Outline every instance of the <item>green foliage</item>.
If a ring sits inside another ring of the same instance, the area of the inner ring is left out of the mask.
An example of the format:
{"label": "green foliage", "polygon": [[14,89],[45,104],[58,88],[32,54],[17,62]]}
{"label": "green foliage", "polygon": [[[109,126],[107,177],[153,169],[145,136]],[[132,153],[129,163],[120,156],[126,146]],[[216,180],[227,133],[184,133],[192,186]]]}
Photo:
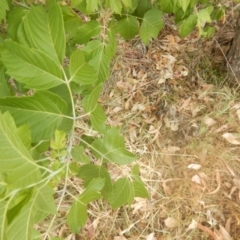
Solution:
{"label": "green foliage", "polygon": [[90,202],[101,198],[101,194],[100,191],[103,187],[105,182],[104,178],[93,178],[89,184],[88,185],[85,191],[78,196],[73,203],[73,204],[68,215],[68,217],[67,222],[70,227],[70,228],[74,233],[78,233],[80,230],[85,224],[87,220],[87,206]]}
{"label": "green foliage", "polygon": [[6,11],[9,10],[8,4],[7,0],[2,0],[0,3],[0,22],[3,18],[4,20],[6,16]]}
{"label": "green foliage", "polygon": [[140,36],[143,42],[147,44],[149,43],[150,39],[151,38],[155,38],[159,35],[158,34],[163,27],[163,20],[161,19],[162,15],[162,12],[158,10],[154,9],[148,11],[144,14],[143,19],[140,30]]}
{"label": "green foliage", "polygon": [[[30,4],[31,1],[23,1],[0,0],[0,20],[2,24],[0,39],[0,228],[0,240],[37,239],[47,236],[51,239],[59,239],[50,235],[52,225],[60,207],[64,203],[66,195],[72,196],[72,204],[68,211],[67,222],[71,230],[77,234],[86,223],[88,216],[87,212],[89,203],[103,198],[114,209],[127,205],[131,205],[135,197],[149,198],[145,183],[141,180],[139,166],[134,164],[131,174],[126,174],[114,180],[108,170],[108,166],[116,166],[133,163],[138,158],[126,149],[124,139],[120,133],[120,129],[107,126],[105,113],[98,101],[104,83],[109,77],[111,62],[115,54],[117,46],[116,40],[117,34],[128,40],[139,35],[144,44],[149,44],[152,38],[156,38],[164,26],[163,16],[167,13],[174,14],[181,38],[187,35],[197,27],[200,35],[208,37],[212,34],[214,29],[209,25],[213,19],[219,19],[224,9],[216,9],[209,0],[202,1],[198,0],[141,0],[72,0],[70,4],[61,5],[63,1],[47,0],[45,4]],[[95,137],[86,135],[79,122],[83,120],[76,110],[76,103],[80,99],[80,106],[88,117],[88,125],[96,132]],[[71,192],[66,187],[66,183],[69,178],[83,180],[83,185]],[[46,218],[51,219],[46,233],[39,233],[33,226]],[[66,181],[60,197],[60,203],[55,204],[56,187],[64,178]]]}
{"label": "green foliage", "polygon": [[132,16],[127,16],[127,17],[121,20],[117,23],[117,30],[120,34],[125,40],[128,40],[134,37],[138,34],[139,28],[138,24],[139,24],[136,17]]}

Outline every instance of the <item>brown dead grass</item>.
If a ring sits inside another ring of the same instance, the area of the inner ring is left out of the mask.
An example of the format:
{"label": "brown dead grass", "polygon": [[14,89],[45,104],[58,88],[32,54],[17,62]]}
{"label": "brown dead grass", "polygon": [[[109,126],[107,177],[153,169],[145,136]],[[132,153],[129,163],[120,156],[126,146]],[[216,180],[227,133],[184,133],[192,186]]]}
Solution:
{"label": "brown dead grass", "polygon": [[[140,157],[136,164],[140,164],[141,176],[151,194],[149,199],[137,198],[131,207],[124,207],[114,212],[106,203],[100,201],[93,203],[89,209],[89,218],[86,227],[78,234],[71,234],[63,223],[66,218],[66,213],[70,206],[70,202],[61,207],[60,215],[54,224],[57,235],[69,240],[86,239],[141,240],[191,240],[208,239],[221,240],[240,239],[240,210],[239,206],[240,190],[240,152],[239,145],[233,145],[221,135],[225,133],[239,133],[240,108],[239,95],[233,88],[227,87],[226,72],[219,70],[224,68],[223,56],[218,57],[213,49],[216,38],[208,41],[199,39],[196,32],[192,33],[188,38],[180,39],[169,23],[163,33],[146,48],[137,40],[119,42],[118,54],[112,67],[112,76],[105,86],[100,101],[105,108],[108,116],[108,123],[113,126],[120,126],[127,143],[128,148]],[[110,166],[111,176],[115,178],[128,174],[131,166],[120,167]],[[72,189],[78,189],[80,185],[73,179],[68,181],[69,193]],[[223,87],[222,81],[226,83]]]}
{"label": "brown dead grass", "polygon": [[[119,52],[113,67],[112,77],[102,96],[101,101],[107,111],[109,125],[120,126],[123,134],[127,140],[129,149],[138,154],[142,177],[148,188],[151,197],[147,200],[137,198],[130,209],[126,207],[115,212],[104,208],[98,217],[102,221],[95,225],[93,239],[192,239],[239,239],[240,234],[239,185],[240,168],[239,147],[228,142],[222,135],[227,132],[234,133],[239,132],[238,94],[228,87],[220,88],[220,81],[216,82],[216,78],[225,78],[224,73],[217,72],[211,68],[211,51],[213,42],[198,39],[194,32],[190,37],[181,40],[173,30],[167,30],[146,49],[138,41],[122,42]],[[205,65],[208,69],[200,67]]]}

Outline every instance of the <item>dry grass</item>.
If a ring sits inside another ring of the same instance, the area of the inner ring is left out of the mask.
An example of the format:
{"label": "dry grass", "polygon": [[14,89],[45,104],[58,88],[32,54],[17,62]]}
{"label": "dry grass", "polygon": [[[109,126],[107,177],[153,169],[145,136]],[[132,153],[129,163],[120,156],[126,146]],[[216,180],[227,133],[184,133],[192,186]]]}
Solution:
{"label": "dry grass", "polygon": [[[185,39],[180,39],[175,31],[169,27],[146,49],[137,39],[130,42],[120,42],[118,54],[112,67],[112,75],[105,87],[100,101],[106,110],[108,117],[108,124],[115,126],[120,126],[127,143],[128,149],[140,156],[137,162],[141,170],[141,176],[151,194],[149,199],[136,199],[131,207],[124,207],[114,212],[105,202],[99,201],[93,203],[89,209],[89,219],[86,227],[78,234],[71,234],[63,223],[66,219],[66,213],[70,206],[71,199],[61,207],[60,215],[54,224],[58,235],[68,240],[73,239],[92,239],[135,240],[139,239],[154,240],[188,240],[210,239],[219,240],[240,239],[240,210],[239,206],[240,190],[240,152],[239,145],[233,145],[221,136],[225,133],[239,133],[240,108],[238,92],[221,83],[226,80],[226,73],[212,67],[215,63],[213,59],[213,47],[215,40],[209,41],[199,40],[195,32]],[[131,166],[119,167],[114,165],[109,167],[112,177],[116,179],[121,176],[128,174]],[[69,192],[74,191],[82,185],[75,179],[69,179],[68,184]],[[224,64],[218,60],[218,64],[223,68]]]}
{"label": "dry grass", "polygon": [[121,126],[122,131],[128,142],[129,149],[138,154],[142,178],[146,184],[151,196],[149,200],[137,199],[131,208],[123,208],[119,211],[106,214],[101,220],[103,227],[99,233],[97,225],[94,239],[211,239],[238,239],[240,235],[239,226],[240,213],[239,206],[239,172],[240,166],[239,147],[228,142],[221,136],[226,132],[239,133],[239,119],[236,107],[238,102],[238,94],[228,87],[220,88],[221,81],[215,79],[221,76],[224,81],[225,75],[211,68],[210,58],[205,54],[211,52],[211,43],[196,39],[194,35],[180,41],[174,32],[165,32],[158,40],[154,41],[146,52],[139,42],[122,43],[119,54],[114,66],[112,78],[113,84],[108,86],[101,100],[107,111],[110,125]]}

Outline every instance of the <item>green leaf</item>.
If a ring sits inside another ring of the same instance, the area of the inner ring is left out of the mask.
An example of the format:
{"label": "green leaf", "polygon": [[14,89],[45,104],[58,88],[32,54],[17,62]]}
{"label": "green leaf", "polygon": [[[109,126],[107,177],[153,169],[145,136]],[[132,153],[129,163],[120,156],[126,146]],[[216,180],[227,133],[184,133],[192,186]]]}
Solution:
{"label": "green leaf", "polygon": [[190,4],[190,8],[196,7],[194,6],[200,1],[198,0],[191,0]]}
{"label": "green leaf", "polygon": [[43,153],[47,151],[49,149],[50,145],[50,141],[46,141],[48,140],[44,141],[43,141],[39,143],[35,146],[33,147],[33,151],[35,148],[38,153]]}
{"label": "green leaf", "polygon": [[71,2],[71,6],[74,7],[75,7],[81,3],[83,1],[81,0],[72,0]]}
{"label": "green leaf", "polygon": [[2,202],[4,201],[0,202],[0,240],[6,240],[7,238],[7,234],[6,232],[7,228],[6,229],[7,222],[7,217],[6,219],[7,212],[6,214],[7,210],[7,202]]}
{"label": "green leaf", "polygon": [[130,16],[127,17],[121,20],[117,23],[117,30],[120,34],[125,40],[128,40],[134,37],[138,34],[139,29],[139,25],[137,20],[136,17]]}
{"label": "green leaf", "polygon": [[62,64],[65,53],[65,45],[66,47],[65,36],[63,18],[61,10],[59,4],[52,0],[47,0],[47,12],[43,6],[37,5],[39,6],[31,6],[30,11],[24,19],[24,28],[32,47],[36,48],[43,51],[46,54],[53,59],[54,62],[58,63],[58,66]]}
{"label": "green leaf", "polygon": [[98,104],[98,100],[100,93],[102,89],[103,84],[98,84],[100,85],[96,86],[89,96],[85,97],[82,102],[82,105],[86,113],[90,113],[94,111],[96,108]]}
{"label": "green leaf", "polygon": [[139,165],[137,164],[133,166],[131,170],[131,175],[135,176],[139,176],[140,174],[140,172]]}
{"label": "green leaf", "polygon": [[71,152],[72,157],[75,161],[80,162],[86,164],[90,163],[90,160],[88,156],[84,154],[84,148],[81,146],[74,146],[74,147]]}
{"label": "green leaf", "polygon": [[[144,14],[149,10],[153,8],[152,7],[151,1],[147,0],[140,0],[142,1],[137,1],[137,6],[136,10],[134,14],[140,18],[143,18]],[[165,2],[169,2],[167,1],[162,1]]]}
{"label": "green leaf", "polygon": [[133,181],[134,195],[135,197],[148,198],[149,198],[149,194],[145,186],[145,185],[139,176],[134,176],[135,180]]}
{"label": "green leaf", "polygon": [[46,214],[44,215],[52,214],[56,214],[56,208],[55,210],[54,200],[52,195],[53,191],[48,187],[43,187],[41,188],[36,188],[36,189],[31,199],[25,206],[21,211],[19,215],[14,218],[16,219],[13,220],[8,228],[7,234],[8,240],[14,240],[16,239],[21,240],[32,239],[32,234],[36,234],[33,230],[33,226],[36,222],[36,218],[38,215],[39,210],[40,212],[44,211]]}
{"label": "green leaf", "polygon": [[17,129],[17,133],[19,137],[23,143],[26,148],[29,149],[31,145],[31,132],[28,125],[23,125],[21,126]]}
{"label": "green leaf", "polygon": [[106,130],[106,124],[107,117],[104,110],[103,109],[101,105],[97,104],[95,109],[90,113],[90,119],[92,127],[100,133],[104,133]]}
{"label": "green leaf", "polygon": [[217,9],[214,9],[214,11],[211,16],[212,18],[212,19],[216,20],[220,20],[224,15],[226,11],[226,6],[222,6]]}
{"label": "green leaf", "polygon": [[69,80],[72,81],[85,85],[88,85],[93,83],[97,81],[97,74],[95,68],[90,65],[86,62],[83,51],[77,50],[71,55],[70,62],[70,67],[69,67],[71,79]]}
{"label": "green leaf", "polygon": [[132,183],[130,182],[128,178],[119,178],[113,185],[113,189],[112,194],[109,200],[110,203],[113,208],[116,209],[124,205],[129,204],[129,205],[132,204],[134,197],[134,191]]}
{"label": "green leaf", "polygon": [[[75,8],[80,12],[84,14],[89,15],[89,14],[86,9],[87,5],[87,0],[81,0],[77,5]],[[72,0],[75,1],[79,1],[77,0]]]}
{"label": "green leaf", "polygon": [[18,127],[27,123],[31,131],[32,137],[32,142],[37,142],[41,140],[48,140],[52,135],[61,123],[66,116],[64,115],[66,111],[66,105],[64,101],[59,97],[51,92],[44,91],[42,92],[36,92],[33,96],[21,97],[18,98],[14,97],[9,97],[4,99],[0,99],[0,111],[4,112],[9,111],[12,115]]}
{"label": "green leaf", "polygon": [[55,131],[55,135],[54,139],[51,139],[50,143],[50,147],[54,150],[59,150],[63,149],[66,145],[66,133],[62,131],[57,130]]}
{"label": "green leaf", "polygon": [[208,26],[204,27],[204,28],[201,34],[201,35],[207,38],[211,37],[215,32],[215,28],[213,27]]}
{"label": "green leaf", "polygon": [[128,7],[131,8],[132,6],[132,0],[122,0],[122,2],[124,6],[124,7]]}
{"label": "green leaf", "polygon": [[[4,47],[5,37],[4,35],[0,33],[0,51],[2,51]],[[1,60],[0,62],[1,64]]]}
{"label": "green leaf", "polygon": [[180,37],[184,37],[191,33],[194,29],[196,27],[197,21],[197,16],[198,15],[195,14],[191,15],[187,18],[183,20],[179,28],[179,33]]}
{"label": "green leaf", "polygon": [[[32,240],[40,240],[42,235],[40,231],[38,231],[35,229],[33,229],[32,234]],[[62,240],[64,239],[60,239],[58,240]],[[52,237],[51,240],[53,240]]]}
{"label": "green leaf", "polygon": [[12,40],[17,41],[17,37],[18,29],[23,20],[24,16],[28,13],[27,12],[24,8],[20,7],[15,7],[8,13],[7,18],[8,26],[7,31],[8,35]]}
{"label": "green leaf", "polygon": [[107,130],[105,134],[103,139],[99,139],[95,140],[92,144],[92,147],[96,156],[102,158],[106,161],[114,162],[114,163],[122,165],[125,164],[129,164],[136,160],[136,156],[130,152],[125,149],[125,147],[124,138],[120,135],[120,131],[119,128],[112,128],[108,130]]}
{"label": "green leaf", "polygon": [[178,23],[182,23],[180,22],[185,19],[191,15],[193,11],[193,9],[189,8],[184,12],[182,8],[179,8],[177,12],[176,10],[175,16],[175,20],[176,26]]}
{"label": "green leaf", "polygon": [[[69,88],[68,88],[67,84],[62,84],[56,87],[51,89],[50,91],[55,94],[59,96],[66,104],[67,106],[67,113],[70,114],[72,113],[72,100],[71,102],[72,97],[69,92]],[[71,88],[71,83],[70,86]]]}
{"label": "green leaf", "polygon": [[209,6],[209,7],[202,9],[198,12],[198,23],[199,25],[203,23],[208,22],[210,23],[211,21],[211,13],[212,13],[214,9],[213,6]]}
{"label": "green leaf", "polygon": [[[124,12],[131,14],[134,13],[134,12],[137,8],[139,3],[138,0],[131,0],[130,6],[125,6],[125,3],[123,6]],[[129,0],[125,0],[127,1]]]}
{"label": "green leaf", "polygon": [[99,22],[94,20],[91,21],[86,23],[79,27],[78,28],[77,32],[77,36],[75,40],[73,41],[79,44],[83,44],[88,42],[89,40],[97,35],[101,32],[101,27]]}
{"label": "green leaf", "polygon": [[78,173],[79,167],[78,163],[76,162],[71,162],[69,165],[69,169],[71,173],[75,175],[76,174]]}
{"label": "green leaf", "polygon": [[38,194],[35,201],[35,206],[38,211],[43,212],[49,214],[49,213],[54,214],[58,213],[57,212],[53,195],[54,195],[54,192],[52,188],[48,186],[43,186],[45,187],[40,188],[38,192]]}
{"label": "green leaf", "polygon": [[1,0],[0,3],[0,23],[4,18],[5,20],[6,15],[6,11],[9,10],[8,3],[6,0]]}
{"label": "green leaf", "polygon": [[23,21],[19,24],[16,34],[16,42],[18,42],[20,44],[29,48],[31,48],[31,46],[29,42],[28,38],[24,29],[24,25]]}
{"label": "green leaf", "polygon": [[102,188],[104,185],[104,179],[96,178],[97,179],[92,179],[92,180],[89,184],[86,189],[83,193],[79,195],[78,199],[75,200],[68,214],[67,222],[70,228],[74,233],[78,233],[82,227],[86,224],[87,218],[87,204],[92,201],[98,199],[102,196],[98,193]]}
{"label": "green leaf", "polygon": [[105,50],[104,50],[95,55],[89,62],[90,65],[94,66],[94,67],[97,72],[98,79],[98,83],[100,83],[104,82],[109,78],[110,72],[110,67],[111,59],[107,55]]}
{"label": "green leaf", "polygon": [[102,84],[99,84],[91,93],[91,94],[83,99],[82,104],[83,107],[86,113],[89,113],[90,117],[91,125],[92,123],[93,128],[101,133],[104,133],[106,129],[105,123],[107,119],[106,115],[103,109],[98,103],[98,98],[100,93],[102,89]]}
{"label": "green leaf", "polygon": [[[207,4],[211,1],[209,0],[199,0],[199,3],[203,4]],[[238,1],[240,0],[236,0]]]}
{"label": "green leaf", "polygon": [[178,0],[178,4],[180,8],[181,7],[185,13],[185,11],[186,11],[191,2],[191,0]]}
{"label": "green leaf", "polygon": [[[59,96],[65,103],[64,105],[68,106],[67,107],[65,112],[63,113],[66,115],[71,116],[72,114],[72,100],[71,102],[72,94],[71,96],[67,85],[66,84],[62,84],[56,87],[51,89],[50,91],[55,94]],[[66,132],[70,131],[72,129],[73,121],[72,119],[68,118],[64,118],[61,124],[58,128],[60,130]],[[70,88],[72,84],[70,82]],[[72,83],[74,83],[73,81]]]}
{"label": "green leaf", "polygon": [[28,189],[20,191],[16,194],[15,194],[13,199],[10,201],[9,202],[8,211],[7,213],[8,225],[11,224],[11,223],[18,214],[19,216],[19,214],[23,208],[30,200],[32,196],[32,189],[34,188],[28,188]]}
{"label": "green leaf", "polygon": [[132,178],[135,180],[131,183],[133,184],[134,192],[134,196],[137,197],[148,198],[149,196],[149,194],[146,188],[144,183],[141,179],[139,175],[140,175],[140,172],[139,165],[134,165],[132,168],[131,172]]}
{"label": "green leaf", "polygon": [[54,61],[40,51],[35,49],[30,49],[10,40],[5,43],[5,49],[2,53],[2,60],[7,69],[7,74],[11,76],[15,79],[20,82],[25,83],[28,88],[33,88],[41,90],[46,89],[52,88],[61,84],[65,82],[62,79],[62,74],[61,70]]}
{"label": "green leaf", "polygon": [[98,78],[98,83],[104,82],[105,80],[109,78],[110,67],[111,59],[106,52],[104,43],[98,40],[92,40],[94,41],[90,41],[82,50],[83,51],[86,53],[87,57],[89,60],[89,64],[94,67],[97,72]]}
{"label": "green leaf", "polygon": [[99,166],[90,164],[86,164],[86,165],[80,167],[78,174],[78,178],[79,177],[84,179],[84,186],[87,187],[93,178],[101,178],[105,180],[105,184],[101,192],[103,196],[106,200],[109,199],[110,196],[112,191],[112,181],[110,176],[108,172],[103,166]]}
{"label": "green leaf", "polygon": [[73,202],[73,203],[68,214],[67,220],[67,224],[68,224],[72,232],[77,233],[79,232],[82,227],[86,224],[87,220],[87,205],[81,202],[78,199]]}
{"label": "green leaf", "polygon": [[0,97],[4,97],[12,95],[11,94],[11,92],[8,84],[7,83],[7,79],[5,74],[5,70],[3,66],[0,66]]}
{"label": "green leaf", "polygon": [[23,188],[39,181],[40,179],[40,172],[38,166],[34,162],[30,154],[20,139],[17,134],[17,129],[13,120],[10,114],[7,112],[3,114],[0,112],[0,166],[1,164],[0,173],[6,174],[6,182],[12,187],[18,187]]}
{"label": "green leaf", "polygon": [[4,179],[3,174],[0,174],[0,198],[4,197],[5,193],[6,193],[7,187],[4,181]]}
{"label": "green leaf", "polygon": [[[70,40],[74,38],[77,37],[77,32],[78,26],[82,25],[82,23],[81,19],[77,16],[73,16],[69,17],[65,20],[64,24],[67,40],[72,41]],[[69,45],[69,42],[68,43]]]}
{"label": "green leaf", "polygon": [[106,44],[105,51],[106,55],[110,58],[108,59],[112,59],[115,55],[117,47],[116,36],[116,32],[115,28],[110,27],[108,30],[107,37],[108,35],[108,44]]}
{"label": "green leaf", "polygon": [[140,36],[143,42],[147,44],[148,44],[151,38],[156,38],[163,27],[164,25],[162,18],[162,12],[156,9],[153,9],[148,11],[144,14],[143,21],[140,28]]}
{"label": "green leaf", "polygon": [[159,1],[159,5],[161,10],[165,13],[176,13],[176,12],[178,9],[177,3],[179,3],[175,0],[169,0],[165,1],[165,0],[163,1]]}
{"label": "green leaf", "polygon": [[197,14],[197,27],[198,25],[200,35],[207,35],[207,33],[204,33],[203,26],[204,28],[205,23],[210,23],[212,21],[211,16],[212,13],[214,9],[212,5],[209,6],[205,8],[200,10]]}
{"label": "green leaf", "polygon": [[87,2],[87,6],[86,9],[88,13],[92,13],[98,10],[98,8],[99,0],[88,0]]}
{"label": "green leaf", "polygon": [[101,178],[93,178],[89,184],[87,186],[84,192],[81,194],[79,199],[86,204],[90,203],[90,202],[98,199],[101,198],[101,194],[99,193],[103,188],[105,183],[105,179]]}
{"label": "green leaf", "polygon": [[121,0],[105,0],[106,6],[110,8],[114,13],[121,14],[122,9],[122,5]]}

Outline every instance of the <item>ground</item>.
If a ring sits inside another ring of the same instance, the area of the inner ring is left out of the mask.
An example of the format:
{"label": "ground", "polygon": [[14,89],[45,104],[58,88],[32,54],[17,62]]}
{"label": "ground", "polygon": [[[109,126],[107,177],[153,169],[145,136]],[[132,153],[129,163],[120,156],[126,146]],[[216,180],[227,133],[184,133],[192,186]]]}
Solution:
{"label": "ground", "polygon": [[[221,56],[215,56],[216,36],[210,40],[199,39],[196,32],[183,39],[179,38],[177,32],[170,28],[166,30],[146,48],[139,40],[127,42],[120,42],[117,56],[113,64],[111,78],[105,86],[105,90],[100,100],[105,108],[108,115],[108,123],[113,126],[120,126],[127,142],[128,148],[139,156],[137,163],[140,167],[142,178],[146,184],[150,194],[150,199],[137,199],[130,208],[126,207],[116,211],[105,209],[97,213],[93,213],[85,232],[88,239],[112,239],[116,240],[155,239],[213,239],[217,240],[240,239],[240,210],[239,206],[240,190],[239,126],[240,116],[240,105],[237,84],[229,84],[226,72],[221,70],[226,69],[225,63],[220,61],[216,63]],[[130,170],[126,169],[119,170],[123,175]]]}
{"label": "ground", "polygon": [[[78,235],[68,233],[65,225],[58,230],[58,236],[68,239],[92,239],[135,240],[139,239],[154,240],[191,240],[208,239],[221,240],[240,239],[240,210],[239,206],[240,190],[240,137],[239,133],[240,105],[238,86],[237,80],[229,80],[224,56],[225,51],[219,44],[218,38],[222,32],[218,30],[214,37],[208,40],[199,38],[197,31],[185,38],[180,39],[176,31],[169,22],[161,34],[146,47],[137,38],[127,42],[119,39],[117,55],[112,65],[111,77],[105,86],[99,102],[104,106],[108,117],[108,124],[114,126],[120,126],[127,143],[127,147],[139,157],[137,163],[140,167],[141,177],[145,183],[150,195],[149,199],[137,198],[131,207],[124,207],[116,211],[112,210],[106,203],[100,201],[92,204],[89,209],[89,219],[87,225]],[[110,166],[111,176],[115,178],[128,174],[131,166],[120,167]],[[217,30],[221,28],[228,23],[224,22]]]}

